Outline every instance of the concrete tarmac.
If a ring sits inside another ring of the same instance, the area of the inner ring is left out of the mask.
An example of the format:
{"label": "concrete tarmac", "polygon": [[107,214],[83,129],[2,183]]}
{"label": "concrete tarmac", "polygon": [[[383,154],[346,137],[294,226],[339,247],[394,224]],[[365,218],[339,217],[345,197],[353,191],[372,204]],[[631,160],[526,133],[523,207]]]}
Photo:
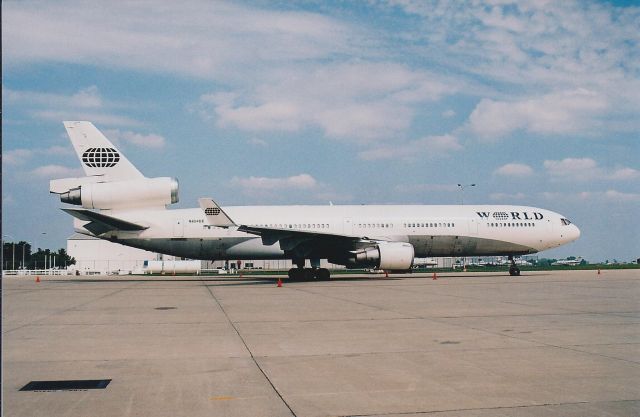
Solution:
{"label": "concrete tarmac", "polygon": [[[640,416],[640,270],[605,270],[600,276],[594,271],[527,272],[515,279],[504,273],[443,273],[434,281],[430,275],[339,277],[329,282],[285,282],[281,289],[270,278],[244,279],[228,277],[45,277],[37,284],[32,277],[3,277],[3,407],[5,416],[351,416],[519,416]],[[112,379],[105,389],[24,392],[19,390],[30,381]]]}

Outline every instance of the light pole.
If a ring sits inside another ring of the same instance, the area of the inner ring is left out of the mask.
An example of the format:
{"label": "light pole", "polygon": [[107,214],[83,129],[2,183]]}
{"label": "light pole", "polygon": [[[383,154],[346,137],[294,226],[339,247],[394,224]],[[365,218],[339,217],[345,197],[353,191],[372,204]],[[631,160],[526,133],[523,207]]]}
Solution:
{"label": "light pole", "polygon": [[[44,260],[44,268],[42,269],[48,269],[48,257],[45,253],[43,248]],[[46,232],[41,232],[41,235],[46,235]]]}
{"label": "light pole", "polygon": [[477,185],[474,183],[472,184],[464,184],[466,185],[461,184],[457,184],[461,191],[461,205],[464,205],[464,189],[467,187],[474,187]]}

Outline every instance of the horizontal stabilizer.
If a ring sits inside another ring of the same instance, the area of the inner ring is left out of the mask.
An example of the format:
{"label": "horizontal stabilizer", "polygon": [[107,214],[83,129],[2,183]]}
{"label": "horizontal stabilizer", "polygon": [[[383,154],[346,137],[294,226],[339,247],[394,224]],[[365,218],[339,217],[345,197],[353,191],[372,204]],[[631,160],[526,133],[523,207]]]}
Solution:
{"label": "horizontal stabilizer", "polygon": [[91,222],[83,226],[85,228],[95,234],[99,235],[108,231],[118,230],[121,231],[138,231],[147,229],[148,227],[113,217],[89,210],[81,209],[71,209],[63,208],[62,210],[82,221],[87,221]]}
{"label": "horizontal stabilizer", "polygon": [[213,226],[226,228],[236,225],[214,200],[210,198],[200,198],[198,201],[205,214],[208,223]]}

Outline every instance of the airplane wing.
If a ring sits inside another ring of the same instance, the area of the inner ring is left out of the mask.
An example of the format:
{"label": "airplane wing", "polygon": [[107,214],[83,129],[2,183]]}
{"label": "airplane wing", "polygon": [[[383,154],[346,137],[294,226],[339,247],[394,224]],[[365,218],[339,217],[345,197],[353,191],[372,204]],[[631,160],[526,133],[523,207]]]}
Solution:
{"label": "airplane wing", "polygon": [[268,246],[278,243],[283,251],[290,252],[300,257],[307,257],[312,253],[318,253],[330,248],[343,252],[352,251],[372,246],[384,239],[380,239],[357,236],[353,236],[316,231],[262,227],[238,224],[231,219],[218,204],[210,198],[200,198],[199,202],[210,225],[225,228],[238,225],[238,231],[260,236],[263,244]]}
{"label": "airplane wing", "polygon": [[62,210],[75,217],[81,220],[91,222],[83,226],[83,227],[96,235],[99,235],[108,231],[116,230],[127,231],[136,231],[148,229],[148,226],[137,224],[89,210],[81,209],[77,209],[63,208]]}
{"label": "airplane wing", "polygon": [[268,246],[278,243],[282,250],[293,253],[299,257],[308,257],[311,253],[326,252],[327,248],[343,253],[373,246],[383,239],[374,239],[366,237],[352,236],[314,231],[307,231],[292,229],[281,229],[242,225],[238,227],[238,231],[252,234],[260,236],[263,244]]}

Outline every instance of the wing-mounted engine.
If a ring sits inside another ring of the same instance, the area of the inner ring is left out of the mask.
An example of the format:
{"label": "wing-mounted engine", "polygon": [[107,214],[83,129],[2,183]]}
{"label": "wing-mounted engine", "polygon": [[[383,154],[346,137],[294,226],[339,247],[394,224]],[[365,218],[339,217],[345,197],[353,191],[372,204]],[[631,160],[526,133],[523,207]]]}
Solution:
{"label": "wing-mounted engine", "polygon": [[335,263],[345,264],[347,267],[356,268],[369,268],[371,267],[388,270],[407,270],[411,268],[414,260],[414,248],[410,243],[402,242],[380,242],[375,245],[353,251],[347,259],[335,260]]}
{"label": "wing-mounted engine", "polygon": [[179,187],[177,179],[168,177],[144,178],[116,181],[98,182],[100,177],[83,177],[85,178],[54,180],[50,181],[50,192],[59,194],[61,202],[80,206],[90,209],[118,209],[148,207],[164,207],[179,201],[178,193]]}

